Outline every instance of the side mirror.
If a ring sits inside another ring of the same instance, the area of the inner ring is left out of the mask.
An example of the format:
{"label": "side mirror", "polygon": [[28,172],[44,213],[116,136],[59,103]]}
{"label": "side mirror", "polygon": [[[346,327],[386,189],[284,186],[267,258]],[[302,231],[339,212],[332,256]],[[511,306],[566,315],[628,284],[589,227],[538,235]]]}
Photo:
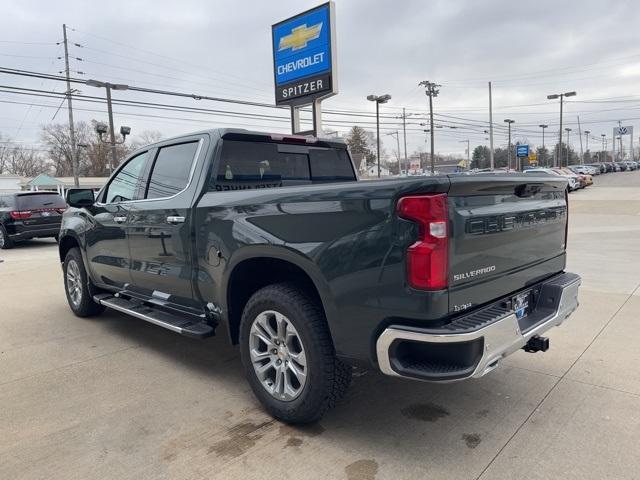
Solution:
{"label": "side mirror", "polygon": [[69,206],[77,208],[89,207],[95,203],[95,198],[93,190],[88,188],[76,188],[67,190],[66,197],[66,201]]}

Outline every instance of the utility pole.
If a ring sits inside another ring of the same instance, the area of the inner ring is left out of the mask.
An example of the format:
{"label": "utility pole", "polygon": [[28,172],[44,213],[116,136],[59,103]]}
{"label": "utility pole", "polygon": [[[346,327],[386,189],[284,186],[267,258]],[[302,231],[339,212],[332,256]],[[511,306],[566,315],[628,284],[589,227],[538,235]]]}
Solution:
{"label": "utility pole", "polygon": [[407,153],[406,132],[406,116],[405,109],[403,106],[403,129],[404,149],[405,171],[406,173],[404,174],[408,175],[408,166],[409,168]]}
{"label": "utility pole", "polygon": [[539,126],[542,130],[542,152],[544,156],[543,160],[542,164],[546,167],[547,165],[546,158],[545,139],[545,129],[549,126],[545,124],[540,124]]}
{"label": "utility pole", "polygon": [[65,68],[67,90],[66,92],[68,107],[69,126],[70,132],[72,169],[74,180],[74,184],[77,188],[79,186],[77,149],[75,132],[73,115],[72,104],[70,75],[69,58],[68,50],[67,29],[66,24],[63,24],[63,42],[64,46]]}
{"label": "utility pole", "polygon": [[399,175],[401,172],[402,168],[401,153],[400,149],[399,132],[397,129],[395,132],[390,132],[384,135],[394,136],[396,137],[397,143],[397,150],[398,154],[397,155],[399,170]]}
{"label": "utility pole", "polygon": [[399,137],[399,133],[397,129],[395,133],[397,142],[398,159],[399,167],[399,172],[398,172],[400,175],[401,167],[400,169],[401,159],[400,144]]}
{"label": "utility pole", "polygon": [[584,155],[582,141],[582,134],[581,127],[580,123],[579,116],[577,116],[578,126],[578,132],[580,143],[580,163],[582,166]]}
{"label": "utility pole", "polygon": [[430,129],[430,159],[431,175],[434,175],[435,171],[434,144],[434,131],[433,108],[433,97],[436,97],[439,93],[439,87],[442,86],[429,81],[423,81],[418,84],[425,87],[425,93],[429,98]]}
{"label": "utility pole", "polygon": [[511,124],[516,122],[514,120],[510,119],[505,119],[504,122],[509,124],[508,125],[508,144],[507,148],[508,154],[508,159],[507,172],[512,169],[511,168]]}
{"label": "utility pole", "polygon": [[565,130],[567,133],[567,147],[566,162],[566,166],[570,165],[569,164],[569,134],[572,129],[567,127]]}
{"label": "utility pole", "polygon": [[466,143],[467,145],[467,151],[466,149],[467,157],[466,168],[469,169],[470,167],[470,140],[468,139],[466,140],[460,140],[459,143]]}
{"label": "utility pole", "polygon": [[[585,137],[585,153],[589,153],[589,147],[588,145],[589,135],[591,132],[592,131],[586,130],[584,131]],[[591,154],[589,154],[589,155],[591,159]]]}
{"label": "utility pole", "polygon": [[[601,134],[602,140],[602,152],[605,153],[605,159],[606,157],[606,153],[605,144],[606,134]],[[602,160],[600,157],[600,161],[602,162]]]}
{"label": "utility pole", "polygon": [[494,168],[494,155],[493,132],[492,108],[492,86],[491,82],[488,82],[489,90],[489,114],[490,132],[489,130],[490,136],[490,169],[493,170]]}

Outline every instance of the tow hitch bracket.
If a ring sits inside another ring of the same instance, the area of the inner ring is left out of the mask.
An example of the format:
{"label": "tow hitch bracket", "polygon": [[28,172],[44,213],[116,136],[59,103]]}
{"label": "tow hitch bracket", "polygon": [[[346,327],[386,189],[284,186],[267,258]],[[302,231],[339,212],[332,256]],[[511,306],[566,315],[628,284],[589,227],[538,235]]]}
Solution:
{"label": "tow hitch bracket", "polygon": [[527,343],[522,349],[530,353],[535,353],[539,351],[546,352],[549,348],[550,343],[548,337],[544,337],[535,335],[529,339]]}

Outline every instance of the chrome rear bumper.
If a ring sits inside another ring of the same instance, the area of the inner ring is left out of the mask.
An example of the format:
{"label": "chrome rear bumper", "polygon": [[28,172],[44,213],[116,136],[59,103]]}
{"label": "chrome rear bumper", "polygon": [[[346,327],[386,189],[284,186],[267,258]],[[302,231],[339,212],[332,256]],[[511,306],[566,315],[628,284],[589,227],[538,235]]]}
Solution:
{"label": "chrome rear bumper", "polygon": [[525,317],[518,319],[515,313],[506,306],[501,307],[496,304],[464,316],[461,320],[433,331],[400,326],[390,326],[383,331],[376,343],[376,351],[380,370],[387,375],[442,382],[481,377],[495,368],[502,359],[525,346],[529,339],[559,325],[578,308],[578,291],[581,281],[579,276],[571,273],[563,273],[537,285],[538,295],[535,308]]}

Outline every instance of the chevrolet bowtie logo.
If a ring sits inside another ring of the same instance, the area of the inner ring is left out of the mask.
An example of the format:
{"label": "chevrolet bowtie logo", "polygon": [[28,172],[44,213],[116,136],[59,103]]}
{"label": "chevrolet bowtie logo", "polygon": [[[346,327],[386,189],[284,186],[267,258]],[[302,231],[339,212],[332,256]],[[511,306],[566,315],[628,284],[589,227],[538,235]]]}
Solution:
{"label": "chevrolet bowtie logo", "polygon": [[309,41],[319,38],[323,23],[321,22],[308,28],[306,24],[304,24],[292,29],[290,34],[280,38],[279,46],[278,50],[281,51],[291,48],[292,52],[306,47]]}

